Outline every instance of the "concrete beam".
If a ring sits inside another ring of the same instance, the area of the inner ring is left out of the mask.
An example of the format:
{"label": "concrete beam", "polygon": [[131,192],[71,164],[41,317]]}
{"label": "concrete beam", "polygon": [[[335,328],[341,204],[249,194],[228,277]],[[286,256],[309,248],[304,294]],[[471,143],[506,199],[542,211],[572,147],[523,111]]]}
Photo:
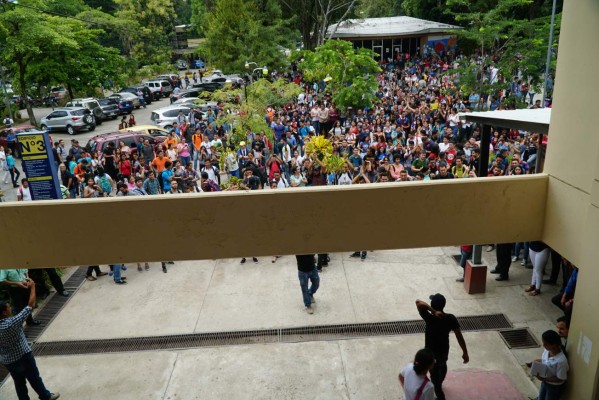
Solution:
{"label": "concrete beam", "polygon": [[176,260],[190,260],[345,251],[391,249],[522,241],[541,239],[548,179],[546,174],[520,177],[486,178],[428,182],[415,182],[243,192],[227,192],[122,198],[4,203],[0,205],[0,242],[3,246],[1,268],[32,268],[104,264],[122,262]]}

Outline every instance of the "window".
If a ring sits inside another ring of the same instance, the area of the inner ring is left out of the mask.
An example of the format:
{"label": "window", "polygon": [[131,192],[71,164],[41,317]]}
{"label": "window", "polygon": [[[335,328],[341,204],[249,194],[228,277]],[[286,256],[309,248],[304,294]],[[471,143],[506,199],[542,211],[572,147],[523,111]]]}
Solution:
{"label": "window", "polygon": [[178,116],[179,110],[175,109],[173,110],[169,110],[164,112],[163,114],[165,117],[169,117],[173,118]]}

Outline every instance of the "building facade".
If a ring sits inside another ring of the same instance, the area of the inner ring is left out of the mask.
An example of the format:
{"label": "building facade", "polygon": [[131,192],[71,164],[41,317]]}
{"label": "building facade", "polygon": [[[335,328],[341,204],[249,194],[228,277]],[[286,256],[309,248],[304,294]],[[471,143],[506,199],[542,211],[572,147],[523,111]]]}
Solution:
{"label": "building facade", "polygon": [[404,16],[373,18],[344,21],[329,27],[329,32],[334,32],[332,38],[341,39],[351,41],[355,48],[364,48],[374,51],[376,60],[381,61],[395,59],[406,54],[412,56],[426,54],[433,52],[442,53],[455,50],[457,42],[454,32],[462,28],[457,26],[430,21]]}

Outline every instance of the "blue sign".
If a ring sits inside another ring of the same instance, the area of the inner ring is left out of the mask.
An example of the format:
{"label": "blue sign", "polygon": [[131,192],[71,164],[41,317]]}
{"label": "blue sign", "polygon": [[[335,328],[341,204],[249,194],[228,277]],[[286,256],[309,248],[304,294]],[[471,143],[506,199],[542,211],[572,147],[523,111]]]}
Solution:
{"label": "blue sign", "polygon": [[43,132],[30,132],[17,135],[17,139],[20,146],[22,158],[22,167],[26,175],[29,184],[32,200],[43,200],[62,199],[59,183],[57,177],[57,170],[52,150],[52,144],[48,134]]}

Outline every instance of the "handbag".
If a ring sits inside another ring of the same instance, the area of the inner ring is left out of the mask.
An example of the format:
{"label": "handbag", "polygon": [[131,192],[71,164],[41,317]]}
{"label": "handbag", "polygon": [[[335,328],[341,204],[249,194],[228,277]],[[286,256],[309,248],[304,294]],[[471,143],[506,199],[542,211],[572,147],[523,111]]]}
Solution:
{"label": "handbag", "polygon": [[415,396],[414,400],[420,400],[421,394],[422,396],[423,391],[429,381],[430,381],[427,375],[425,377]]}

